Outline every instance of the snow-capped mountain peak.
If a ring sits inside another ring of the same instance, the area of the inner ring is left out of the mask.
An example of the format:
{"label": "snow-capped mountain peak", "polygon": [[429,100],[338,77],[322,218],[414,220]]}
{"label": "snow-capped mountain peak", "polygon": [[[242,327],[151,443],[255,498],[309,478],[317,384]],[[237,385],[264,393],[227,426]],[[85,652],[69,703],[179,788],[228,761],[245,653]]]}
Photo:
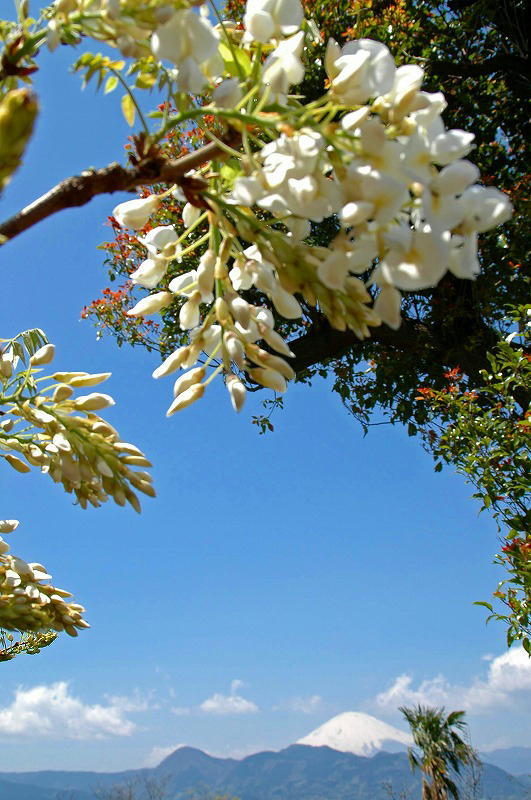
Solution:
{"label": "snow-capped mountain peak", "polygon": [[389,752],[403,751],[413,742],[410,734],[396,728],[370,715],[360,712],[344,712],[334,717],[295,743],[299,744],[318,747],[325,746],[343,752],[349,752],[359,756],[371,756],[382,750]]}

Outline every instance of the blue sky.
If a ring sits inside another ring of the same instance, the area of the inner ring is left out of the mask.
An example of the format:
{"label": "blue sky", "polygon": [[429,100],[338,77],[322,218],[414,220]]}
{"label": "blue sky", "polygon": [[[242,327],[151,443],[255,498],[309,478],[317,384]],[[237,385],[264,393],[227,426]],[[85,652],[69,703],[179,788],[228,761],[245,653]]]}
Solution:
{"label": "blue sky", "polygon": [[[80,319],[80,309],[108,284],[98,244],[106,238],[105,218],[122,196],[99,198],[83,209],[62,213],[31,230],[0,250],[2,336],[39,325],[57,346],[56,368],[114,372],[107,389],[118,403],[107,415],[126,440],[136,442],[152,459],[158,499],[145,501],[142,515],[113,506],[83,512],[45,476],[2,471],[2,516],[22,520],[10,543],[18,555],[42,562],[85,605],[92,628],[74,640],[64,637],[37,657],[22,657],[3,665],[0,707],[0,771],[51,768],[120,769],[154,762],[167,749],[184,742],[224,756],[288,745],[338,712],[361,709],[400,726],[396,707],[404,702],[431,702],[467,708],[474,745],[484,748],[527,743],[530,736],[531,671],[516,651],[504,655],[502,629],[484,625],[483,611],[471,604],[488,597],[499,575],[490,563],[497,546],[495,526],[470,499],[472,488],[448,470],[435,476],[431,459],[399,428],[375,427],[366,438],[325,381],[288,388],[285,411],[275,417],[275,434],[260,437],[249,419],[261,410],[256,398],[236,417],[219,382],[198,405],[166,420],[172,382],[151,380],[157,356],[96,340],[93,327]],[[62,50],[43,57],[36,81],[43,108],[25,164],[0,202],[4,218],[70,174],[120,158],[128,131],[117,108],[118,96],[96,96],[91,88],[81,93],[79,79],[65,71],[75,54]]]}

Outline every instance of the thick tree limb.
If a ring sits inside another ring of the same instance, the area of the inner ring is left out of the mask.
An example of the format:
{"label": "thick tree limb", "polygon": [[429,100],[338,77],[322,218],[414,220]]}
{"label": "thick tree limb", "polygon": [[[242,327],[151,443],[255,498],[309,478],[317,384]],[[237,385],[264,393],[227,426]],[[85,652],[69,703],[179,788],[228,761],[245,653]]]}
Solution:
{"label": "thick tree limb", "polygon": [[462,61],[449,61],[437,60],[430,63],[430,67],[442,76],[449,75],[461,77],[476,77],[487,76],[498,73],[505,74],[509,77],[513,75],[525,78],[529,76],[529,64],[527,60],[516,55],[508,54],[499,54],[480,62]]}
{"label": "thick tree limb", "polygon": [[158,183],[180,183],[187,172],[194,169],[215,158],[226,158],[225,152],[215,143],[210,143],[193,152],[175,160],[167,160],[162,157],[147,159],[135,167],[127,168],[115,163],[98,170],[84,172],[79,175],[65,179],[25,208],[0,225],[0,238],[11,239],[50,216],[65,209],[85,205],[95,196],[120,191],[131,191],[140,186]]}
{"label": "thick tree limb", "polygon": [[[424,343],[423,348],[432,349],[432,357],[438,360],[443,367],[458,364],[467,375],[479,376],[479,371],[490,367],[487,354],[494,349],[497,340],[495,336],[485,335],[484,339],[473,349],[468,349],[463,345],[450,353],[438,339],[431,334],[429,326],[421,321],[405,318],[398,330],[393,330],[383,323],[380,327],[371,328],[371,338],[364,340],[358,339],[352,331],[339,331],[332,329],[324,318],[322,323],[314,323],[307,334],[289,343],[290,348],[296,355],[289,362],[298,377],[302,377],[305,371],[311,367],[332,360],[339,359],[348,352],[359,351],[361,360],[364,346],[377,344],[404,353],[418,352],[418,341],[420,337]],[[524,412],[528,410],[531,400],[531,391],[518,388],[511,393]]]}
{"label": "thick tree limb", "polygon": [[303,336],[289,343],[290,348],[295,354],[295,358],[289,362],[298,376],[310,367],[328,360],[340,358],[349,351],[355,349],[361,350],[367,343],[386,345],[395,347],[405,350],[411,350],[416,340],[420,334],[426,335],[427,328],[423,323],[405,319],[398,330],[393,330],[386,325],[372,328],[370,340],[361,340],[351,331],[337,331],[330,327],[325,320],[322,325],[313,325],[309,332]]}

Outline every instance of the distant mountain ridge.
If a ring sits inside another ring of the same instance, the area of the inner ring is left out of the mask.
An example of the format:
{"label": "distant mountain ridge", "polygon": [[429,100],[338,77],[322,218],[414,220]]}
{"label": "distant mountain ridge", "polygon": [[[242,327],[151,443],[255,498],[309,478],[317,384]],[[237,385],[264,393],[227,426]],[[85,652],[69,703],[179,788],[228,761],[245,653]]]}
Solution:
{"label": "distant mountain ridge", "polygon": [[488,752],[479,754],[482,761],[490,763],[513,775],[531,775],[531,747],[512,747],[510,748],[498,749]]}
{"label": "distant mountain ridge", "polygon": [[[382,800],[389,800],[389,786],[398,794],[417,799],[420,795],[420,776],[412,774],[404,751],[411,742],[410,734],[362,712],[346,712],[334,717],[292,745],[278,752],[259,752],[240,760],[214,757],[198,749],[185,746],[177,749],[163,760],[157,767],[113,773],[50,771],[15,773],[0,773],[0,800],[96,800],[96,790],[110,788],[138,778],[157,778],[167,781],[168,800],[184,800],[197,791],[219,792],[237,796],[242,800]],[[486,754],[493,758],[493,763],[483,763],[483,796],[493,800],[531,800],[531,781],[522,776],[531,771],[531,748],[511,748]],[[514,768],[513,775],[503,768],[504,763]]]}
{"label": "distant mountain ridge", "polygon": [[[114,773],[66,772],[0,773],[0,800],[79,800],[96,800],[94,790],[99,787],[109,788],[136,776],[170,778],[167,787],[171,800],[185,800],[193,791],[204,790],[223,792],[236,795],[242,800],[364,800],[389,800],[387,785],[391,784],[396,792],[410,791],[412,797],[420,796],[420,778],[411,774],[406,754],[380,752],[369,758],[329,748],[296,744],[278,752],[260,752],[240,760],[215,758],[195,748],[183,747],[168,756],[155,768]],[[531,788],[499,768],[485,764],[483,777],[484,795],[491,800],[523,800],[531,797]]]}

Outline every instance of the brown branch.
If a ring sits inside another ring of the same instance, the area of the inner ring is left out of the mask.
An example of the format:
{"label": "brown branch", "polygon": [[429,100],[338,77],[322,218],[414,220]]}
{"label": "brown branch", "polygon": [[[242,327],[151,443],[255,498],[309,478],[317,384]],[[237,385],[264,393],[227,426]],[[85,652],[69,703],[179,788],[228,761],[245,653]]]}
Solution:
{"label": "brown branch", "polygon": [[472,62],[435,60],[430,63],[430,68],[435,72],[443,76],[449,75],[461,77],[475,77],[488,76],[498,73],[505,74],[509,77],[515,75],[521,77],[527,77],[529,74],[529,65],[527,60],[516,55],[500,54],[479,62]]}
{"label": "brown branch", "polygon": [[370,339],[360,340],[351,330],[339,331],[332,329],[326,321],[318,325],[314,324],[307,334],[289,343],[290,348],[295,354],[295,358],[289,361],[296,374],[300,375],[311,366],[333,359],[341,358],[346,352],[356,349],[362,350],[365,345],[369,343],[396,347],[402,350],[411,350],[420,334],[426,336],[427,326],[421,322],[405,319],[398,330],[393,330],[386,325],[370,329],[371,333]]}
{"label": "brown branch", "polygon": [[[215,158],[226,158],[226,153],[215,143],[209,143],[194,152],[173,160],[167,160],[160,156],[155,158],[145,160],[135,167],[127,168],[115,163],[99,170],[87,171],[64,180],[9,219],[0,225],[0,241],[11,239],[39,222],[64,209],[85,205],[95,196],[120,191],[132,191],[140,186],[158,183],[180,183],[187,172],[194,169]],[[234,137],[230,144],[234,145]]]}
{"label": "brown branch", "polygon": [[[394,330],[383,324],[379,327],[371,328],[371,339],[359,340],[352,331],[339,331],[332,329],[323,317],[322,321],[314,322],[307,334],[288,343],[295,356],[289,362],[298,377],[302,377],[305,371],[313,366],[341,358],[348,352],[359,352],[362,359],[364,346],[377,344],[396,351],[413,353],[418,351],[418,339],[422,339],[424,348],[433,348],[431,357],[439,359],[441,366],[458,363],[466,374],[473,377],[476,382],[480,379],[480,370],[489,369],[488,353],[493,350],[497,340],[486,334],[493,333],[485,330],[483,339],[474,349],[468,349],[464,346],[454,349],[450,358],[443,343],[433,336],[428,325],[419,320],[403,319],[399,330]],[[511,393],[525,414],[531,401],[531,393],[528,389],[517,387]]]}

